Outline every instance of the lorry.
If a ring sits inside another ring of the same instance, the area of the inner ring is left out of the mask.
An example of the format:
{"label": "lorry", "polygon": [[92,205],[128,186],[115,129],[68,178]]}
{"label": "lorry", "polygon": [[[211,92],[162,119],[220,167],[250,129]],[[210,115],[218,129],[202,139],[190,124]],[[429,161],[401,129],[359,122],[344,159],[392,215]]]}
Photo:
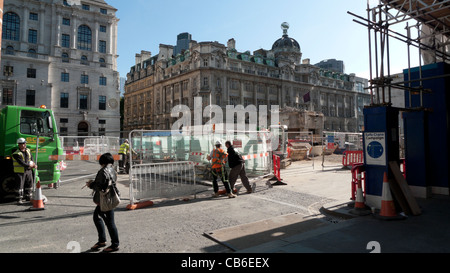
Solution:
{"label": "lorry", "polygon": [[15,177],[13,169],[13,161],[12,154],[18,149],[17,138],[24,138],[27,142],[27,148],[30,150],[34,160],[38,166],[34,181],[40,181],[41,185],[58,183],[61,175],[60,168],[60,161],[56,160],[50,160],[50,155],[63,155],[63,149],[58,135],[57,128],[53,112],[42,105],[40,108],[16,106],[7,106],[2,109],[0,113],[0,201],[15,198],[18,187],[15,181]]}

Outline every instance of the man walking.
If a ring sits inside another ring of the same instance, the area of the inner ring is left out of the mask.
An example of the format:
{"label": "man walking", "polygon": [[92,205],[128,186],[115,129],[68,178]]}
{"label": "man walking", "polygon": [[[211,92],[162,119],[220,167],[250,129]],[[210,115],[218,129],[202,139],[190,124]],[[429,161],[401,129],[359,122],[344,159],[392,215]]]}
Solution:
{"label": "man walking", "polygon": [[13,165],[16,181],[17,186],[18,184],[18,204],[22,204],[25,202],[24,197],[26,201],[30,201],[32,193],[33,174],[31,169],[37,168],[37,165],[32,161],[33,159],[30,151],[26,145],[26,141],[24,138],[20,138],[17,140],[18,148],[12,155],[13,159]]}
{"label": "man walking", "polygon": [[232,189],[234,189],[234,186],[236,182],[238,176],[240,176],[242,184],[246,189],[248,194],[252,193],[252,188],[250,185],[249,180],[246,174],[245,167],[245,161],[240,154],[235,151],[233,146],[232,146],[230,141],[226,141],[225,144],[227,148],[228,158],[228,162],[229,166],[231,169],[229,176],[229,181]]}
{"label": "man walking", "polygon": [[232,198],[236,197],[231,191],[230,185],[228,180],[228,176],[224,168],[225,162],[227,157],[227,153],[221,148],[221,144],[222,145],[220,141],[216,141],[215,148],[207,158],[207,159],[212,161],[213,188],[214,192],[213,197],[219,197],[218,189],[218,185],[217,178],[220,177],[225,187],[228,197]]}
{"label": "man walking", "polygon": [[119,160],[119,173],[121,173],[125,172],[126,163],[128,159],[128,155],[130,148],[129,142],[127,138],[122,144],[120,147],[119,152],[119,154],[121,158],[121,160]]}

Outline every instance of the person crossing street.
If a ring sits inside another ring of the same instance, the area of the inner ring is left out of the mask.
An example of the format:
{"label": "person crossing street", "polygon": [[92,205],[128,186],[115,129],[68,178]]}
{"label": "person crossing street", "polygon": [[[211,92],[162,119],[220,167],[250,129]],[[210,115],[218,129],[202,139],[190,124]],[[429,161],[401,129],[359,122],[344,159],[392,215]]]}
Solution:
{"label": "person crossing street", "polygon": [[211,169],[213,180],[213,188],[214,192],[213,197],[219,197],[218,188],[218,184],[217,179],[220,178],[226,190],[226,192],[229,198],[235,198],[236,196],[231,191],[227,173],[225,169],[225,165],[227,156],[227,154],[221,147],[222,143],[220,141],[216,141],[215,148],[207,158],[207,159],[212,161],[212,165]]}

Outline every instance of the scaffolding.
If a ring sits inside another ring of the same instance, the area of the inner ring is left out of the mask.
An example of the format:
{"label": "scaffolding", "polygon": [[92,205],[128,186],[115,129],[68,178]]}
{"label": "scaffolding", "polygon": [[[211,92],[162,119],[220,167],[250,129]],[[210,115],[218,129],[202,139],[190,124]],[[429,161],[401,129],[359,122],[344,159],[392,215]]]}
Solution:
{"label": "scaffolding", "polygon": [[[352,21],[367,27],[368,31],[370,76],[369,87],[371,94],[371,105],[392,105],[391,94],[392,87],[408,91],[410,97],[412,93],[420,95],[420,107],[423,107],[423,93],[432,91],[423,88],[424,81],[445,77],[450,77],[448,74],[425,78],[422,75],[422,66],[427,63],[444,62],[450,62],[450,0],[379,0],[377,5],[372,5],[373,1],[367,0],[367,18],[348,12],[352,16],[357,17]],[[408,79],[401,82],[393,82],[391,71],[390,39],[398,40],[405,43],[407,47],[408,72]],[[411,81],[411,47],[418,48],[419,72],[419,78]],[[405,34],[393,30],[392,26],[406,23]],[[409,101],[410,105],[405,105],[406,108],[411,108],[411,97]],[[422,59],[426,59],[425,64]]]}

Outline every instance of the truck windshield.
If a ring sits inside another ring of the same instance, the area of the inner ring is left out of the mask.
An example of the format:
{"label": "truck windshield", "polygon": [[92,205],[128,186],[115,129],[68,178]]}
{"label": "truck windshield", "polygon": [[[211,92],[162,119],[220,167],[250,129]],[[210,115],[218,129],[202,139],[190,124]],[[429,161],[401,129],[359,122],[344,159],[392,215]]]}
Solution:
{"label": "truck windshield", "polygon": [[27,110],[21,110],[20,127],[20,131],[22,134],[37,135],[41,135],[43,136],[51,134],[52,132],[51,126],[49,124],[49,119],[50,113],[46,111],[46,112],[31,111]]}

